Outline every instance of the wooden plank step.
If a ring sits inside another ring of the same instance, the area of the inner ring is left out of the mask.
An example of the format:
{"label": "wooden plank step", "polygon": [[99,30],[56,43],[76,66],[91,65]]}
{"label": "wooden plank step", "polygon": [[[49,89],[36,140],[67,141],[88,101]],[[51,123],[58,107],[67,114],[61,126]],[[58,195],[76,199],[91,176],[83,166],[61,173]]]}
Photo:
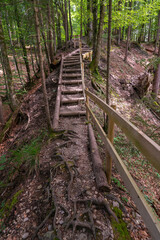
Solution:
{"label": "wooden plank step", "polygon": [[60,116],[66,117],[69,116],[82,116],[86,115],[86,111],[60,111]]}
{"label": "wooden plank step", "polygon": [[76,94],[84,92],[83,91],[83,89],[72,89],[74,90],[70,89],[65,89],[67,90],[63,89],[62,92],[62,94]]}
{"label": "wooden plank step", "polygon": [[61,103],[64,104],[73,103],[77,103],[83,101],[84,101],[84,97],[80,97],[78,98],[62,98]]}
{"label": "wooden plank step", "polygon": [[64,60],[64,63],[74,63],[74,62],[78,63],[79,62],[80,64],[80,58],[75,58],[77,59],[68,59]]}
{"label": "wooden plank step", "polygon": [[80,62],[74,62],[72,63],[64,63],[63,67],[64,65],[64,67],[67,66],[73,66],[80,65]]}
{"label": "wooden plank step", "polygon": [[71,68],[73,69],[68,68],[68,69],[63,68],[63,72],[74,72],[81,71],[81,69],[79,68],[74,68],[76,69]]}
{"label": "wooden plank step", "polygon": [[63,83],[61,84],[68,85],[81,84],[82,82],[82,80],[66,80],[61,82]]}
{"label": "wooden plank step", "polygon": [[81,77],[81,74],[64,74],[63,73],[62,78],[68,78]]}

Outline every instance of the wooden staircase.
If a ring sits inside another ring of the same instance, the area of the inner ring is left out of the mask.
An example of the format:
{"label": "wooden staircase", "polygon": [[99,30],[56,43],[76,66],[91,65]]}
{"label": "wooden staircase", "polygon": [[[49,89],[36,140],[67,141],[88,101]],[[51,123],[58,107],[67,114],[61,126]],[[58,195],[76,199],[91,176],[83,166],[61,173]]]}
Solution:
{"label": "wooden staircase", "polygon": [[[80,49],[78,49],[64,57],[62,57],[60,73],[59,77],[59,81],[57,95],[56,104],[53,122],[53,129],[57,128],[59,123],[59,119],[63,117],[76,117],[85,116],[86,114],[85,106],[84,101],[85,99],[83,86],[82,81],[82,69],[80,58],[81,60],[80,53]],[[85,46],[85,48],[82,47],[82,53],[84,53],[88,51],[90,51],[90,49]]]}

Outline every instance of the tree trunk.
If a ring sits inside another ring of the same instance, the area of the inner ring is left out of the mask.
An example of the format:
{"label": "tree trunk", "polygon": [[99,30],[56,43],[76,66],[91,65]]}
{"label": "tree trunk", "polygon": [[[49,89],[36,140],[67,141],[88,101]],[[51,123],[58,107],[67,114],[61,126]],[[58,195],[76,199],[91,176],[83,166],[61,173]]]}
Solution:
{"label": "tree trunk", "polygon": [[131,26],[128,26],[127,34],[127,38],[126,47],[125,54],[124,61],[127,62],[128,52],[130,40],[130,31],[131,33],[130,29],[131,31]]}
{"label": "tree trunk", "polygon": [[55,24],[55,11],[53,3],[51,4],[52,8],[52,21],[53,35],[53,39],[54,47],[53,45],[54,49],[54,53],[55,55],[57,50],[56,37]]}
{"label": "tree trunk", "polygon": [[142,42],[142,38],[144,33],[144,25],[143,23],[140,31],[140,34],[138,38],[138,43],[141,43]]}
{"label": "tree trunk", "polygon": [[44,28],[43,21],[42,11],[39,12],[39,17],[40,25],[42,29],[41,34],[43,39],[45,51],[46,57],[48,64],[49,69],[50,67],[50,59],[49,55],[48,48],[46,41],[46,37],[44,32]]}
{"label": "tree trunk", "polygon": [[71,32],[70,36],[70,40],[71,40],[73,36],[73,32],[72,25],[71,13],[70,0],[68,0],[69,8],[69,14],[70,28],[70,32]]}
{"label": "tree trunk", "polygon": [[151,29],[152,19],[150,18],[149,26],[148,31],[148,42],[152,41],[151,40]]}
{"label": "tree trunk", "polygon": [[7,81],[8,88],[9,92],[10,106],[13,112],[15,110],[17,106],[17,102],[16,97],[14,93],[13,82],[12,78],[12,74],[10,65],[8,56],[7,51],[7,47],[5,41],[3,29],[1,18],[1,15],[0,18],[0,45],[2,57],[2,63],[5,69]]}
{"label": "tree trunk", "polygon": [[106,103],[109,104],[109,90],[110,74],[110,57],[111,41],[111,30],[112,14],[112,0],[109,0],[109,7],[108,22],[108,35],[107,50],[107,65],[106,80]]}
{"label": "tree trunk", "polygon": [[[152,94],[153,92],[152,96],[155,98],[157,98],[159,90],[160,84],[160,63],[159,63],[156,70],[155,71],[153,83],[152,88]],[[159,46],[158,57],[160,57],[160,39],[159,42]]]}
{"label": "tree trunk", "polygon": [[61,33],[61,28],[60,17],[60,13],[58,9],[57,10],[57,29],[56,27],[57,34],[57,38],[58,48],[61,48],[62,46]]}
{"label": "tree trunk", "polygon": [[158,41],[159,43],[160,31],[160,11],[159,9],[158,18],[158,25],[156,38],[155,47],[155,52],[154,50],[155,54],[157,50]]}
{"label": "tree trunk", "polygon": [[98,64],[100,59],[101,49],[101,41],[103,29],[104,19],[105,7],[104,0],[101,0],[100,5],[100,17],[98,31],[97,39],[97,43],[95,55],[91,64],[91,67],[93,71],[96,71],[97,67],[98,69]]}
{"label": "tree trunk", "polygon": [[82,40],[82,30],[83,16],[83,0],[81,0],[81,17],[80,30],[80,37]]}
{"label": "tree trunk", "polygon": [[65,27],[66,41],[66,45],[68,40],[69,42],[69,38],[68,25],[68,17],[67,4],[67,0],[65,0]]}
{"label": "tree trunk", "polygon": [[50,7],[51,3],[50,5],[50,0],[49,0],[47,5],[48,9],[48,41],[49,39],[48,47],[50,56],[51,64],[53,61],[54,57],[53,42],[52,30],[51,25],[51,5]]}
{"label": "tree trunk", "polygon": [[97,36],[97,0],[93,0],[92,2],[92,6],[93,20],[93,58],[95,55],[96,50]]}
{"label": "tree trunk", "polygon": [[91,17],[91,0],[87,0],[87,42],[89,46],[91,43],[91,28],[92,30],[91,22],[92,24],[91,20],[92,22]]}
{"label": "tree trunk", "polygon": [[44,100],[45,110],[47,121],[48,129],[52,129],[51,119],[50,116],[49,105],[47,96],[47,92],[45,80],[45,75],[43,62],[43,58],[41,45],[40,36],[40,29],[38,15],[38,7],[36,6],[37,4],[36,0],[34,0],[34,6],[35,18],[35,22],[37,38],[37,42],[39,54],[39,58],[40,66],[41,75],[42,87]]}
{"label": "tree trunk", "polygon": [[0,122],[3,126],[4,122],[3,111],[2,104],[2,100],[0,95]]}
{"label": "tree trunk", "polygon": [[25,45],[25,41],[23,37],[23,35],[20,24],[20,20],[18,11],[17,6],[18,5],[13,3],[15,8],[15,16],[18,28],[19,33],[20,43],[22,47],[23,51],[23,57],[25,64],[28,77],[28,81],[31,82],[30,70],[29,63],[28,59],[27,52]]}
{"label": "tree trunk", "polygon": [[117,41],[118,47],[120,45],[121,37],[121,27],[119,27],[118,32],[118,36]]}

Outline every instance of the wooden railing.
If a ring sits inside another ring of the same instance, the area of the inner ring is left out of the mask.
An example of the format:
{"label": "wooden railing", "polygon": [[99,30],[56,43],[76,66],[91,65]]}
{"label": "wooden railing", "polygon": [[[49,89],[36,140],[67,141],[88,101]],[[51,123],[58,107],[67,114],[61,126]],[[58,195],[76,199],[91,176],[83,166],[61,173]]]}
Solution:
{"label": "wooden railing", "polygon": [[[125,119],[112,108],[94,94],[87,90],[85,90],[86,98],[86,103],[87,117],[89,121],[91,119],[98,132],[102,139],[106,149],[110,156],[109,160],[106,164],[112,167],[111,161],[113,160],[122,178],[127,189],[130,193],[151,235],[153,239],[157,240],[160,239],[160,224],[157,217],[156,217],[151,208],[147,203],[143,195],[124,164],[114,147],[110,140],[107,136],[94,114],[90,107],[89,100],[90,99],[102,109],[108,116],[110,124],[110,132],[113,127],[114,122],[125,134],[128,138],[140,151],[157,170],[160,173],[160,146],[157,144],[131,123]],[[111,169],[107,172],[109,173]]]}

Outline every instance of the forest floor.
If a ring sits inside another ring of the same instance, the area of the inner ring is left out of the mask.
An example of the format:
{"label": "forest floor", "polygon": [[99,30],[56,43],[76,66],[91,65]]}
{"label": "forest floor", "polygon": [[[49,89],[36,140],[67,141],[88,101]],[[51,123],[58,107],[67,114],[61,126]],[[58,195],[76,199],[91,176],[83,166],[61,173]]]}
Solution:
{"label": "forest floor", "polygon": [[[151,239],[147,229],[135,205],[126,189],[122,180],[114,165],[110,194],[103,194],[97,190],[90,157],[90,152],[88,148],[88,140],[87,123],[84,117],[65,120],[59,123],[61,130],[64,130],[48,136],[47,127],[45,119],[43,97],[40,80],[36,84],[28,93],[24,95],[19,112],[10,131],[6,133],[4,141],[0,145],[1,162],[0,169],[0,222],[1,226],[0,240],[33,239],[34,235],[37,231],[39,239],[54,239],[81,240],[93,239],[95,234],[97,239],[133,239],[137,240],[142,239],[147,240]],[[124,63],[123,59],[124,53],[124,47],[122,43],[121,47],[113,46],[111,54],[111,103],[116,104],[118,113],[119,112],[142,130],[155,141],[159,144],[160,136],[159,121],[146,107],[144,103],[130,87],[129,83],[132,77],[140,75],[145,69],[144,64],[152,55],[134,46],[129,54],[128,63]],[[140,154],[116,127],[114,143],[117,150],[133,177],[144,194],[146,199],[153,208],[160,218],[160,209],[159,198],[160,194],[159,175],[151,165]],[[49,76],[46,81],[51,114],[53,118],[55,103],[59,69],[55,69]],[[108,213],[98,206],[103,198],[107,199],[108,206],[111,206],[118,216],[121,224],[116,225],[113,217],[109,217]],[[103,91],[105,87],[104,70],[106,65],[105,52],[105,47],[102,51],[102,56],[100,64],[100,72],[102,77],[98,81]],[[90,81],[91,77],[88,66],[88,62],[85,62],[85,80],[86,86],[93,92],[104,98],[103,94],[99,93],[94,90]],[[77,215],[70,221],[70,225],[75,225],[75,219],[84,220],[88,225],[79,224],[79,228],[74,233],[67,223],[69,216],[74,215],[76,211]],[[106,159],[101,140],[98,135],[97,138],[102,159]],[[95,106],[93,106],[95,113],[103,124],[103,116]],[[86,201],[88,199],[97,199],[99,202],[97,205]],[[10,110],[5,106],[6,120]],[[124,212],[118,211],[120,207]],[[78,202],[80,199],[85,201]],[[57,232],[53,231],[56,227]],[[45,219],[47,215],[49,219]]]}

